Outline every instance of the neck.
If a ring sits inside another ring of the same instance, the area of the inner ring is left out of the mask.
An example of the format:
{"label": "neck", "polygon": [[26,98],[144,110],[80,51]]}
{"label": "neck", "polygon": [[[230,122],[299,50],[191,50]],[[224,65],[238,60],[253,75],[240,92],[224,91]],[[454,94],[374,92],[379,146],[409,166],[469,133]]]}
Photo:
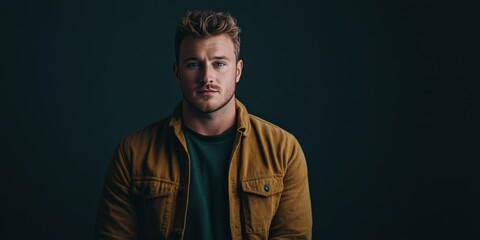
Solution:
{"label": "neck", "polygon": [[222,133],[227,130],[234,125],[236,121],[235,98],[231,98],[233,99],[223,107],[215,112],[207,113],[202,112],[195,109],[191,106],[185,101],[183,102],[182,107],[182,120],[185,126],[200,134],[209,136],[210,135],[217,135]]}

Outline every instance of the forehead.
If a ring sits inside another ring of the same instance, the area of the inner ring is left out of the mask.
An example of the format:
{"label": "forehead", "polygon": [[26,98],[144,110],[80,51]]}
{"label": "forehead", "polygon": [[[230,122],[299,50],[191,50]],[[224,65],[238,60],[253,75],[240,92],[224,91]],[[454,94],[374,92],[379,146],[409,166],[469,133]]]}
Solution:
{"label": "forehead", "polygon": [[192,57],[200,55],[224,55],[230,57],[234,57],[235,55],[234,46],[233,42],[228,35],[224,34],[203,38],[199,38],[191,36],[188,36],[183,39],[180,46],[179,57],[181,59],[188,57]]}

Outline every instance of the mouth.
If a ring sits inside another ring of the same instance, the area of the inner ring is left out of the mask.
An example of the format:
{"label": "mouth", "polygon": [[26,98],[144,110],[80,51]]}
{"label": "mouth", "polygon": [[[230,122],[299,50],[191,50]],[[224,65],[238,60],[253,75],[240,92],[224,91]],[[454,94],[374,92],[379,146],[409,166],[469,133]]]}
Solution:
{"label": "mouth", "polygon": [[197,91],[200,95],[212,95],[218,92],[218,91],[210,89],[205,89]]}

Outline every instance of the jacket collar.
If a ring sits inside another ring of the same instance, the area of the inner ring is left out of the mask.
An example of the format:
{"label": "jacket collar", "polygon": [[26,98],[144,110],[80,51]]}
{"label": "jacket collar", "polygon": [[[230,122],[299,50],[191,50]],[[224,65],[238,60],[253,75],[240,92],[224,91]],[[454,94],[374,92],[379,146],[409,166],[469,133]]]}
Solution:
{"label": "jacket collar", "polygon": [[[237,119],[237,131],[242,133],[242,134],[245,138],[248,134],[250,130],[250,117],[248,112],[245,106],[237,99],[235,99],[235,104]],[[169,122],[169,126],[173,128],[176,134],[180,134],[181,130],[182,122],[182,107],[183,101],[182,101],[175,107]]]}

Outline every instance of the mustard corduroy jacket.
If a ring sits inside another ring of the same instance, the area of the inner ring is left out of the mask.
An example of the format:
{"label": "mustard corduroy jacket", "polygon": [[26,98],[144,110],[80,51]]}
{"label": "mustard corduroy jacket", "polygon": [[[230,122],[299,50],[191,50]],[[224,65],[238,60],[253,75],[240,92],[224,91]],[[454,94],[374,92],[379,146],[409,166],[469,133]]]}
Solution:
{"label": "mustard corduroy jacket", "polygon": [[[95,239],[182,239],[185,227],[188,210],[189,184],[189,156],[185,138],[181,129],[181,104],[176,108],[171,116],[126,136],[120,142],[109,165],[99,206],[95,234]],[[232,239],[311,239],[312,225],[312,216],[308,182],[306,161],[300,145],[293,135],[270,123],[248,113],[244,105],[236,99],[237,131],[232,151],[228,175],[229,214]]]}

